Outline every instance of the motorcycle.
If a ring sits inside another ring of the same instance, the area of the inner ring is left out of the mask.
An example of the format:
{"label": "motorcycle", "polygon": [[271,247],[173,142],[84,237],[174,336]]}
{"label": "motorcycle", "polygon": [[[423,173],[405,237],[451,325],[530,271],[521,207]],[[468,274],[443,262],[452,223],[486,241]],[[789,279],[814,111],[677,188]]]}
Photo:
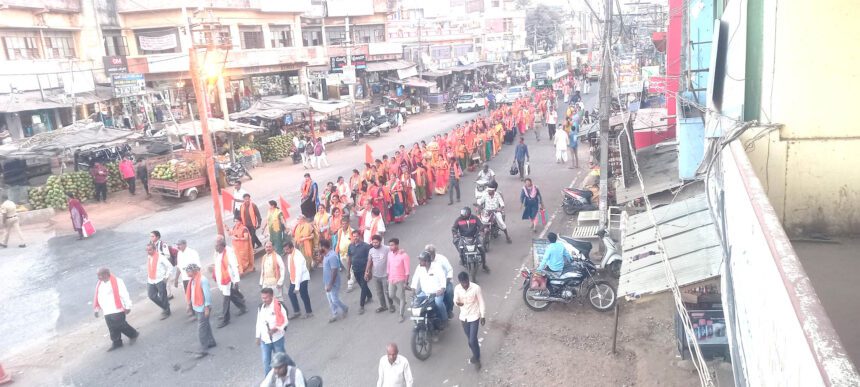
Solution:
{"label": "motorcycle", "polygon": [[298,150],[293,150],[293,152],[291,154],[291,158],[294,164],[297,164],[301,162],[301,155]]}
{"label": "motorcycle", "polygon": [[431,354],[433,337],[437,336],[442,332],[444,323],[436,310],[437,307],[434,298],[422,295],[414,298],[410,309],[411,319],[413,322],[413,330],[411,344],[412,351],[416,358],[420,360],[425,360],[429,358]]}
{"label": "motorcycle", "polygon": [[253,180],[253,178],[249,173],[245,167],[239,162],[231,162],[225,170],[226,174],[226,178],[229,185],[234,185],[246,176],[251,180]]}
{"label": "motorcycle", "polygon": [[384,133],[388,133],[392,125],[388,116],[381,114],[376,114],[372,116],[373,118],[372,125],[379,131]]}
{"label": "motorcycle", "polygon": [[597,268],[590,260],[575,259],[572,263],[566,264],[561,273],[549,272],[543,273],[535,272],[525,267],[521,269],[521,275],[524,279],[523,286],[523,300],[528,307],[535,311],[543,311],[549,308],[550,304],[556,302],[569,303],[581,295],[587,297],[591,306],[597,311],[604,312],[611,310],[615,303],[617,298],[616,290],[609,282],[595,279]]}
{"label": "motorcycle", "polygon": [[[621,269],[622,259],[619,248],[606,231],[601,229],[595,234],[603,241],[605,253],[599,264],[595,266],[602,271],[606,270],[614,278],[619,278]],[[564,236],[559,236],[559,241],[575,259],[590,260],[590,252],[592,248],[591,242],[578,240]],[[649,252],[648,256],[654,252]]]}
{"label": "motorcycle", "polygon": [[[457,246],[459,251],[464,257],[467,270],[472,281],[473,282],[478,283],[477,279],[478,269],[482,266],[482,262],[487,251],[478,247],[482,244],[478,237],[460,237]],[[484,247],[489,242],[483,242]]]}
{"label": "motorcycle", "polygon": [[444,106],[445,112],[449,112],[455,109],[459,98],[459,94],[451,94],[446,101]]}
{"label": "motorcycle", "polygon": [[498,225],[495,215],[496,211],[492,210],[487,211],[482,211],[481,216],[481,221],[483,224],[482,235],[484,251],[489,253],[490,249],[490,243],[491,239],[496,239],[500,236],[501,230]]}
{"label": "motorcycle", "polygon": [[563,191],[563,198],[562,207],[566,215],[575,215],[581,211],[590,211],[598,209],[592,202],[593,193],[589,190],[585,190],[565,188]]}

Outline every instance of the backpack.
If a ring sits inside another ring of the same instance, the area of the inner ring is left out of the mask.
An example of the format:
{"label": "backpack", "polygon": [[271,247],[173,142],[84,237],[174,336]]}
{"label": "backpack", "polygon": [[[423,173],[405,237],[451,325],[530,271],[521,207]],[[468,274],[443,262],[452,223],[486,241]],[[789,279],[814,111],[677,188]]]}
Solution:
{"label": "backpack", "polygon": [[314,154],[315,156],[319,156],[321,155],[323,151],[323,147],[321,142],[318,142],[314,147]]}

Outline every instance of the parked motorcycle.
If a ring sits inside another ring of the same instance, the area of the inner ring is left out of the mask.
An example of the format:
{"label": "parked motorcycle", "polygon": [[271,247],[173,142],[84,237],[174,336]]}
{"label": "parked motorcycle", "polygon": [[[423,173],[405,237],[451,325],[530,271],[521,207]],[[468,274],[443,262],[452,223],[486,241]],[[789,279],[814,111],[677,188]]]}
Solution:
{"label": "parked motorcycle", "polygon": [[593,193],[589,190],[585,190],[566,188],[563,191],[563,199],[562,206],[566,215],[575,215],[581,211],[590,211],[598,209],[592,202]]}
{"label": "parked motorcycle", "polygon": [[454,94],[450,94],[444,105],[445,112],[449,112],[454,110],[456,108],[457,102],[459,98],[459,93],[452,93]]}
{"label": "parked motorcycle", "polygon": [[477,278],[478,270],[482,265],[483,258],[487,250],[483,249],[482,243],[485,244],[489,242],[483,242],[476,237],[460,237],[457,245],[458,249],[465,258],[466,267],[472,282],[478,283]]}
{"label": "parked motorcycle", "polygon": [[412,351],[416,358],[420,360],[425,360],[429,358],[431,354],[433,337],[438,336],[442,331],[444,327],[444,323],[436,310],[437,308],[434,298],[422,295],[414,298],[410,309],[411,319],[413,322],[413,330],[411,344]]}
{"label": "parked motorcycle", "polygon": [[231,162],[225,170],[226,174],[226,178],[229,185],[234,185],[246,176],[251,180],[253,180],[253,178],[244,166],[239,162]]}
{"label": "parked motorcycle", "polygon": [[[619,278],[621,269],[622,259],[618,246],[611,238],[605,230],[601,229],[595,234],[603,241],[605,254],[600,262],[596,266],[599,271],[607,271],[614,278]],[[569,237],[559,236],[559,241],[575,259],[590,260],[590,252],[592,248],[592,243],[588,241],[577,240]]]}
{"label": "parked motorcycle", "polygon": [[392,125],[387,115],[377,113],[373,115],[373,124],[375,128],[384,133],[388,133]]}
{"label": "parked motorcycle", "polygon": [[590,304],[596,311],[605,312],[611,310],[615,303],[617,298],[616,290],[609,282],[595,279],[598,270],[590,260],[577,259],[565,266],[561,273],[547,271],[546,273],[535,272],[525,267],[521,269],[521,275],[524,279],[523,286],[523,300],[528,307],[535,311],[543,311],[549,308],[550,304],[556,302],[569,303],[578,297],[587,297]]}
{"label": "parked motorcycle", "polygon": [[294,164],[297,164],[301,162],[301,155],[298,150],[293,150],[291,154],[291,158]]}

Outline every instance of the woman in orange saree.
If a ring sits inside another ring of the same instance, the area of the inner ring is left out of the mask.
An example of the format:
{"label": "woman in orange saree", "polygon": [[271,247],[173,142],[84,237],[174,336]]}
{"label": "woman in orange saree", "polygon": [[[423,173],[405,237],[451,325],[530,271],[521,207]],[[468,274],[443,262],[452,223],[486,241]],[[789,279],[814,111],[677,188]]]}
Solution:
{"label": "woman in orange saree", "polygon": [[238,261],[240,275],[245,273],[254,271],[254,257],[250,234],[248,230],[241,221],[236,221],[235,225],[230,231],[230,235],[232,242],[232,246]]}

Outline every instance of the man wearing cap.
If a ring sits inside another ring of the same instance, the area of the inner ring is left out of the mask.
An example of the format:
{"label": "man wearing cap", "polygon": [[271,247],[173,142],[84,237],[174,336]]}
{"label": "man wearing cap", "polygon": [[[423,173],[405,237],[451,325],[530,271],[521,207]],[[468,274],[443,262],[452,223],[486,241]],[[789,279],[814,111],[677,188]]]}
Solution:
{"label": "man wearing cap", "polygon": [[273,353],[284,353],[284,335],[288,322],[286,309],[283,304],[274,297],[274,291],[270,288],[262,288],[261,295],[262,305],[259,306],[256,324],[256,344],[261,347],[262,358],[264,369],[264,375],[268,374],[271,368],[270,365]]}
{"label": "man wearing cap", "polygon": [[261,382],[260,387],[306,387],[305,380],[302,372],[295,364],[289,356],[284,353],[279,352],[274,354],[270,365],[271,369],[267,374],[265,379]]}
{"label": "man wearing cap", "polygon": [[204,352],[208,349],[217,346],[213,336],[209,319],[211,312],[211,305],[212,301],[209,281],[205,276],[201,275],[199,265],[192,263],[185,268],[186,273],[189,278],[189,283],[185,290],[185,295],[188,312],[193,311],[197,318],[198,324],[198,337]]}
{"label": "man wearing cap", "polygon": [[415,290],[416,295],[423,295],[427,297],[433,297],[443,326],[446,326],[448,321],[447,308],[444,303],[444,296],[446,287],[445,282],[445,273],[438,267],[431,266],[431,257],[429,253],[425,251],[419,255],[419,266],[416,270],[411,283],[411,289]]}
{"label": "man wearing cap", "polygon": [[124,333],[129,339],[132,345],[140,334],[126,322],[126,315],[131,312],[132,303],[125,285],[121,279],[117,278],[106,268],[102,268],[98,270],[97,275],[99,280],[96,287],[93,305],[95,318],[98,318],[99,311],[102,311],[109,330],[110,337],[112,344],[108,351],[114,350],[123,346],[122,337]]}

